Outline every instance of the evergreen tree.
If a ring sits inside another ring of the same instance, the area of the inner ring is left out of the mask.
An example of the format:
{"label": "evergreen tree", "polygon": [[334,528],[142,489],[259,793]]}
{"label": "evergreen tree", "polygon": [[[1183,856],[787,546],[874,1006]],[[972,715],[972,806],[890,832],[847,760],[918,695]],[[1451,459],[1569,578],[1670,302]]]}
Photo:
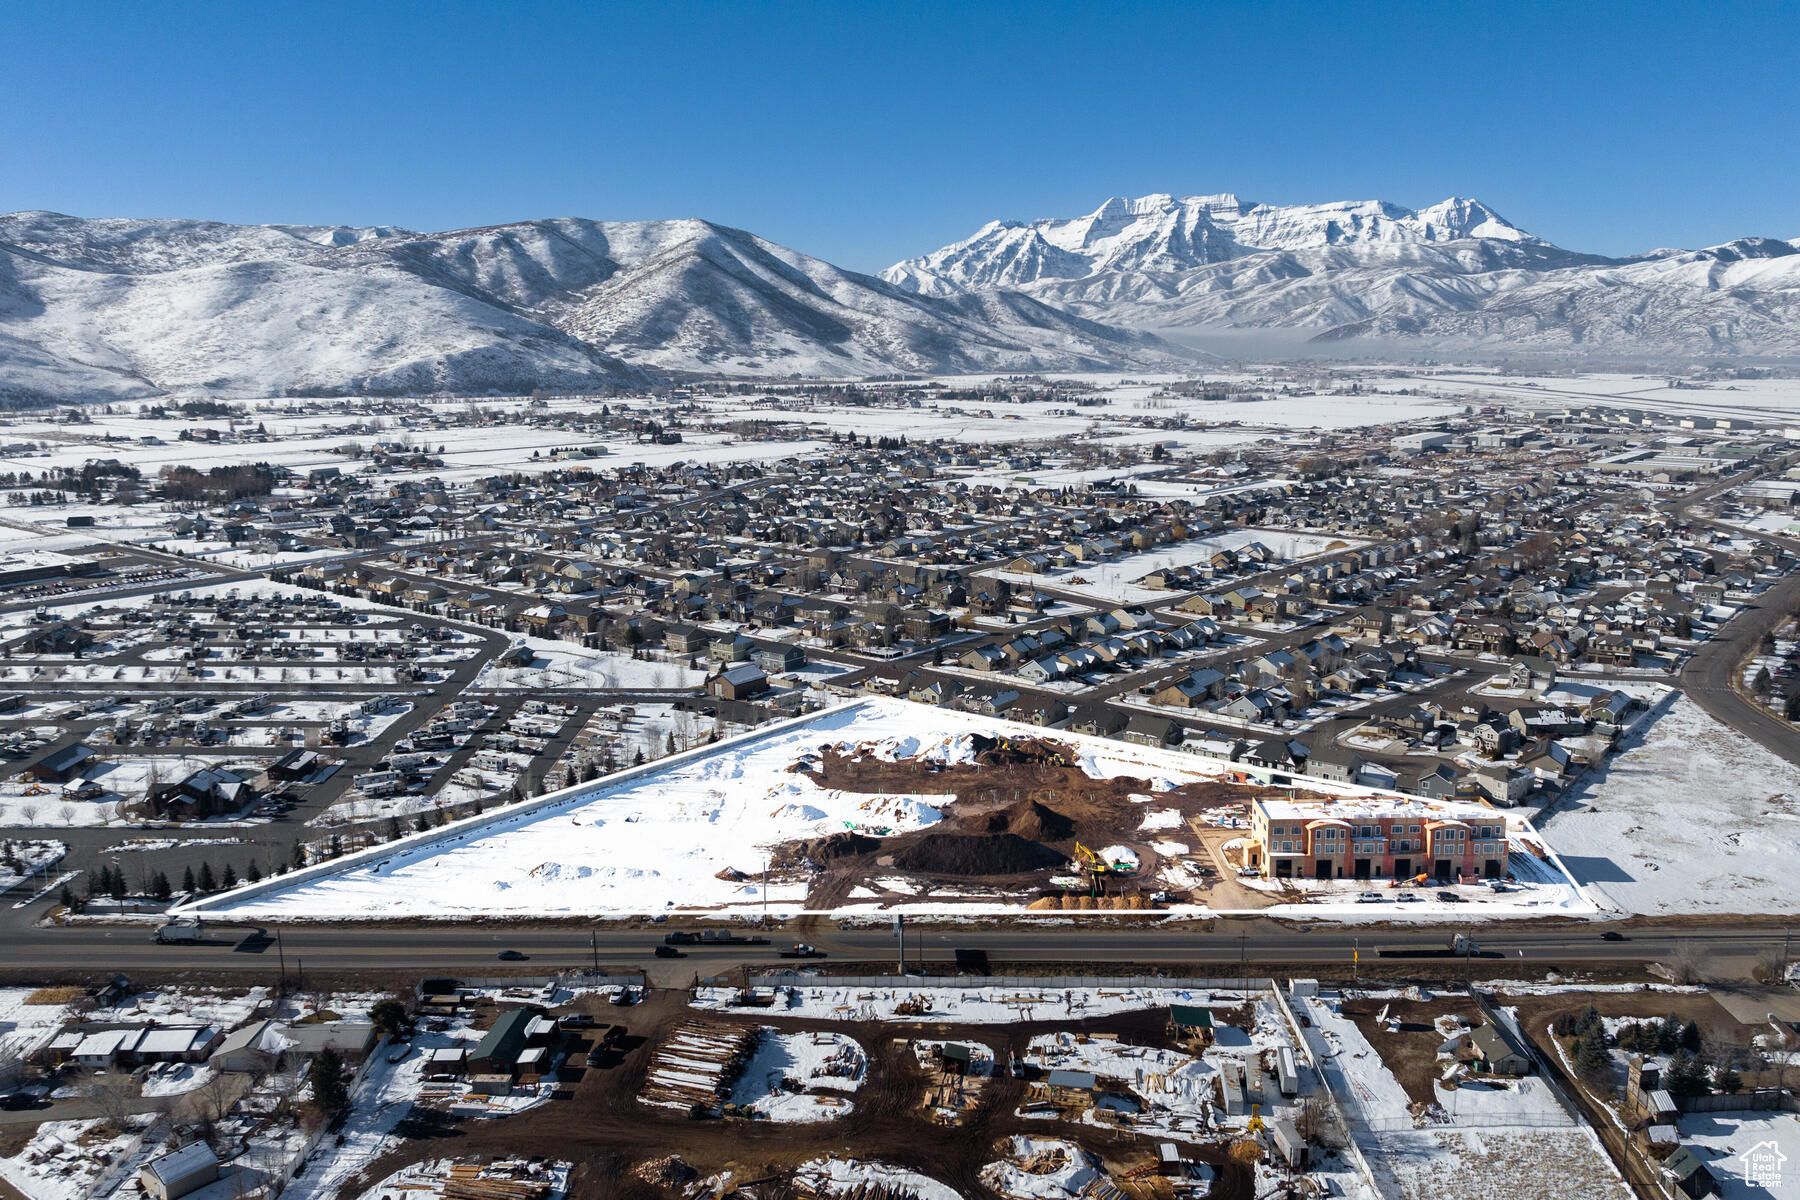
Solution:
{"label": "evergreen tree", "polygon": [[127,893],[127,882],[122,869],[114,869],[110,872],[107,882],[107,893],[113,900],[123,900]]}
{"label": "evergreen tree", "polygon": [[248,866],[246,876],[247,880],[251,883],[259,882],[263,876],[261,869],[257,860],[252,859]]}
{"label": "evergreen tree", "polygon": [[415,817],[413,824],[414,831],[420,833],[427,832],[429,828],[429,824],[425,814],[422,810]]}
{"label": "evergreen tree", "polygon": [[397,816],[389,816],[387,824],[387,830],[386,834],[387,840],[392,841],[399,839],[402,835],[401,827]]}
{"label": "evergreen tree", "polygon": [[1680,1050],[1674,1057],[1664,1079],[1665,1088],[1677,1098],[1704,1094],[1707,1089],[1706,1072],[1696,1056],[1685,1050]]}
{"label": "evergreen tree", "polygon": [[197,885],[194,872],[191,865],[184,869],[182,888],[183,892],[191,895],[196,891]]}
{"label": "evergreen tree", "polygon": [[378,1035],[391,1038],[403,1032],[407,1023],[407,1017],[404,1005],[397,999],[390,997],[377,1002],[369,1010],[369,1018]]}
{"label": "evergreen tree", "polygon": [[60,889],[58,902],[64,908],[73,911],[79,911],[80,904],[75,894],[68,884],[64,883]]}
{"label": "evergreen tree", "polygon": [[1572,1055],[1577,1072],[1586,1080],[1597,1081],[1604,1079],[1610,1071],[1611,1059],[1607,1051],[1603,1029],[1598,1026],[1582,1031],[1573,1044]]}
{"label": "evergreen tree", "polygon": [[297,841],[292,846],[290,861],[293,868],[297,869],[306,866],[306,851],[303,844]]}
{"label": "evergreen tree", "polygon": [[238,878],[235,868],[228,862],[223,869],[222,884],[223,889],[229,890],[237,886]]}
{"label": "evergreen tree", "polygon": [[348,1089],[343,1077],[343,1061],[338,1051],[328,1045],[314,1060],[308,1075],[314,1105],[329,1118],[335,1117],[347,1107],[349,1099]]}
{"label": "evergreen tree", "polygon": [[1727,1094],[1734,1094],[1741,1090],[1742,1086],[1741,1075],[1735,1066],[1728,1063],[1715,1069],[1713,1076],[1713,1086],[1719,1092]]}
{"label": "evergreen tree", "polygon": [[1679,1042],[1681,1048],[1691,1053],[1697,1054],[1702,1048],[1702,1038],[1700,1030],[1696,1022],[1689,1021],[1681,1027]]}
{"label": "evergreen tree", "polygon": [[153,897],[159,901],[166,902],[171,898],[173,889],[166,873],[158,871],[152,881],[151,889]]}
{"label": "evergreen tree", "polygon": [[198,879],[200,890],[205,893],[211,893],[217,890],[216,878],[209,862],[203,862]]}

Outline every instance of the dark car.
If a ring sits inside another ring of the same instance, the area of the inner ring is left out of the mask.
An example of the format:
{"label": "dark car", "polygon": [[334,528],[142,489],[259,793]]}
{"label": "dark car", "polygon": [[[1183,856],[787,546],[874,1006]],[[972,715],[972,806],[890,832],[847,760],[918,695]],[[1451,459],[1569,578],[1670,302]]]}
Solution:
{"label": "dark car", "polygon": [[529,957],[522,952],[510,949],[501,951],[497,954],[498,960],[507,961],[525,961]]}
{"label": "dark car", "polygon": [[683,952],[668,944],[663,944],[655,947],[654,956],[660,958],[680,958],[685,957]]}
{"label": "dark car", "polygon": [[1435,894],[1437,899],[1441,901],[1454,903],[1463,902],[1463,897],[1453,891],[1447,890],[1438,890]]}
{"label": "dark car", "polygon": [[26,1092],[13,1092],[0,1097],[0,1110],[9,1111],[21,1111],[39,1108],[43,1103],[39,1096]]}
{"label": "dark car", "polygon": [[1610,930],[1601,931],[1600,939],[1611,942],[1619,942],[1625,940],[1625,935],[1616,930]]}
{"label": "dark car", "polygon": [[607,1058],[605,1050],[601,1047],[596,1047],[587,1053],[585,1060],[587,1068],[599,1068],[604,1066]]}

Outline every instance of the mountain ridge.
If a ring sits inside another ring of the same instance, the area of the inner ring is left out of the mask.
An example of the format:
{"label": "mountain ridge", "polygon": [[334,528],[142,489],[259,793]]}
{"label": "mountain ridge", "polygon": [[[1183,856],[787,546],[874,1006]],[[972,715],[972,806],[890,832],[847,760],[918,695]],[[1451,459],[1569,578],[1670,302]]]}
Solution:
{"label": "mountain ridge", "polygon": [[1479,200],[1455,197],[1417,211],[1379,200],[1279,206],[1245,202],[1232,193],[1178,198],[1162,192],[1134,199],[1115,196],[1084,217],[990,222],[970,237],[894,265],[881,274],[891,283],[923,294],[949,296],[1003,287],[1111,325],[1170,333],[1283,331],[1344,348],[1369,338],[1430,350],[1800,354],[1800,242],[1750,236],[1698,250],[1661,249],[1621,259],[1567,250],[1517,228]]}
{"label": "mountain ridge", "polygon": [[0,377],[0,394],[53,398],[89,394],[114,398],[195,390],[236,394],[331,394],[641,387],[671,374],[848,375],[1179,367],[1202,357],[1141,332],[1117,330],[1026,297],[924,298],[724,225],[693,219],[628,223],[559,217],[427,234],[392,226],[237,225],[193,220],[89,219],[36,210],[0,216]]}

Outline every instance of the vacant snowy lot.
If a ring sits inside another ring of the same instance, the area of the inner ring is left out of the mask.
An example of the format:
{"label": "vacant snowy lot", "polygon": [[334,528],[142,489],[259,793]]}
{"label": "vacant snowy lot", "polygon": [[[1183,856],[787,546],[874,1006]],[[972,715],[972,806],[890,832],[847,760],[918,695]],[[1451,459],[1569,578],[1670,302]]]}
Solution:
{"label": "vacant snowy lot", "polygon": [[1800,890],[1793,887],[1794,846],[1800,838],[1800,770],[1711,718],[1683,694],[1625,743],[1624,751],[1594,773],[1538,823],[1578,882],[1594,885],[1623,910],[1640,914],[1800,912]]}
{"label": "vacant snowy lot", "polygon": [[[775,848],[848,830],[881,837],[915,832],[940,821],[947,795],[841,791],[795,768],[829,745],[891,761],[908,759],[942,766],[975,761],[975,737],[1045,737],[1038,728],[895,700],[866,700],[751,734],[338,860],[324,868],[205,901],[208,913],[298,919],[343,919],[355,917],[654,913],[680,909],[788,913],[803,909],[811,882],[808,873],[776,870],[763,878]],[[1229,762],[1057,731],[1049,735],[1073,748],[1076,764],[1093,779],[1138,778],[1152,794],[1225,773]],[[1522,916],[1593,911],[1566,881],[1546,878],[1544,884],[1482,899],[1488,914]],[[1024,909],[1024,894],[968,895],[909,904],[906,912],[1011,913]],[[1309,919],[1393,919],[1391,906],[1360,905],[1348,891],[1334,901],[1292,906]],[[1421,904],[1411,918],[1466,917],[1468,911]],[[832,910],[850,912],[880,904],[866,889]],[[1364,790],[1319,783],[1318,792],[1366,796]]]}

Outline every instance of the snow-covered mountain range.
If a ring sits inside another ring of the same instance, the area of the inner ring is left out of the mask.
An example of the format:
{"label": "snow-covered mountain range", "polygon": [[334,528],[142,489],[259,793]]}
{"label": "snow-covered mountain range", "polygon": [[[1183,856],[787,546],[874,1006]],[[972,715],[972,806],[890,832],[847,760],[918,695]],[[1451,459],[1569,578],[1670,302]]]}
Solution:
{"label": "snow-covered mountain range", "polygon": [[0,216],[0,396],[116,399],[196,391],[243,395],[508,391],[638,386],[675,373],[754,376],[1188,369],[1204,356],[1156,336],[1258,330],[1334,348],[1582,351],[1618,355],[1753,354],[1800,357],[1800,242],[1752,237],[1698,251],[1662,250],[1619,260],[1565,250],[1519,229],[1478,200],[1454,199],[1417,211],[1381,201],[1271,207],[1221,196],[1112,199],[1082,218],[990,223],[969,239],[891,267],[879,278],[842,269],[742,231],[699,220],[618,222],[557,218],[427,235],[393,227],[244,226],[188,220],[84,219],[37,211]]}
{"label": "snow-covered mountain range", "polygon": [[788,250],[745,232],[695,220],[613,223],[561,218],[434,234],[384,227],[241,226],[200,221],[94,219],[30,211],[0,217],[0,394],[114,399],[195,390],[244,395],[511,391],[644,384],[654,373],[686,371],[739,375],[848,375],[1169,367],[1192,363],[1196,356],[1146,334],[1114,329],[1010,291],[929,298]]}
{"label": "snow-covered mountain range", "polygon": [[1278,206],[1247,203],[1231,195],[1190,197],[1154,196],[1110,200],[1083,218],[990,223],[968,239],[888,268],[883,279],[919,294],[946,297],[1012,289],[1106,323],[1157,330],[1287,330],[1324,344],[1368,339],[1499,351],[1575,349],[1627,354],[1750,353],[1789,356],[1800,354],[1800,243],[1752,237],[1698,251],[1660,250],[1623,260],[1567,251],[1522,231],[1477,200],[1454,199],[1417,211],[1381,202]]}

